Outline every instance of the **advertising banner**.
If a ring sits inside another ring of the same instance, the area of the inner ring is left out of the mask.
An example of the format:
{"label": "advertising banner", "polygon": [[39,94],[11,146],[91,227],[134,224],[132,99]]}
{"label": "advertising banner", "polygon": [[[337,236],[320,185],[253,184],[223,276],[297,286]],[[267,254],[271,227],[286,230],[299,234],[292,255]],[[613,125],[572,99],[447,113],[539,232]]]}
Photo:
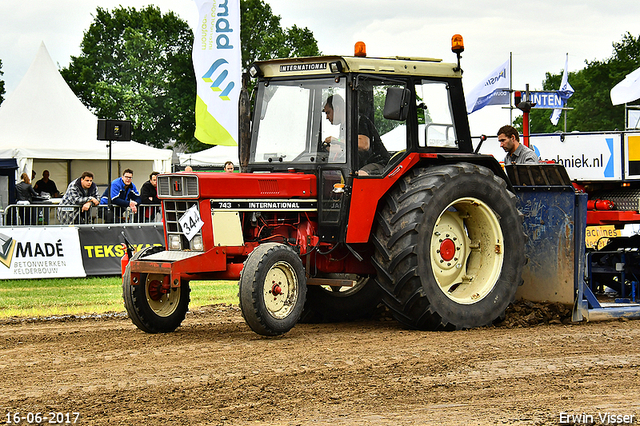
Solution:
{"label": "advertising banner", "polygon": [[192,56],[197,83],[196,112],[196,127],[195,136],[199,141],[207,144],[233,146],[237,145],[238,135],[238,102],[241,85],[240,8],[240,0],[195,0],[199,13],[199,23],[195,31],[195,35]]}
{"label": "advertising banner", "polygon": [[19,228],[0,228],[0,279],[22,279],[45,278],[80,277],[86,276],[81,260],[81,255],[77,228],[69,227],[58,227],[54,228],[42,227],[31,227]]}
{"label": "advertising banner", "polygon": [[[622,179],[623,167],[622,135],[614,133],[584,133],[578,134],[570,133],[562,135],[558,134],[531,135],[530,146],[539,157],[541,161],[552,161],[564,165],[570,178],[574,180],[617,181]],[[489,137],[482,145],[480,153],[493,155],[498,161],[503,162],[506,154],[495,137]],[[477,140],[474,140],[474,145],[477,145]]]}
{"label": "advertising banner", "polygon": [[90,276],[101,275],[121,275],[120,261],[126,252],[123,246],[124,239],[122,233],[126,235],[127,240],[138,250],[150,246],[164,246],[164,237],[162,225],[138,225],[134,226],[79,227],[79,237],[82,260],[86,274]]}

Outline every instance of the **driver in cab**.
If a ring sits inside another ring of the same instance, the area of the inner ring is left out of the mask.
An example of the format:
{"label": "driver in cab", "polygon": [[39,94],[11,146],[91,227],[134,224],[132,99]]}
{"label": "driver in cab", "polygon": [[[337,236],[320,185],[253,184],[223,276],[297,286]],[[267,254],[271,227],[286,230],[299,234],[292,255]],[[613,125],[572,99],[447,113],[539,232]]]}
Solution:
{"label": "driver in cab", "polygon": [[[358,165],[361,169],[356,172],[358,176],[378,175],[382,173],[383,167],[389,160],[390,156],[381,141],[377,131],[372,121],[363,115],[359,115],[358,124]],[[344,160],[345,156],[344,138],[345,104],[343,99],[338,95],[331,95],[326,100],[323,110],[327,118],[332,125],[340,125],[340,133],[339,138],[332,136],[327,137],[324,142],[325,146],[329,147],[330,156],[334,162]]]}

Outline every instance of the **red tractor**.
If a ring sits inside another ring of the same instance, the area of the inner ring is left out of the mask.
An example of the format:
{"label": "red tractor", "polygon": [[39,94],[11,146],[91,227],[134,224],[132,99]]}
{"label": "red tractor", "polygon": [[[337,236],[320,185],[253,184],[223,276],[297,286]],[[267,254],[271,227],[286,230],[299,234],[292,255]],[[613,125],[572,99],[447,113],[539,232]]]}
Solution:
{"label": "red tractor", "polygon": [[525,261],[522,218],[506,175],[494,157],[473,153],[459,66],[461,46],[457,45],[458,65],[427,58],[380,58],[331,56],[258,61],[250,71],[257,80],[250,143],[240,145],[242,173],[177,173],[158,176],[158,195],[162,200],[166,248],[148,248],[123,259],[123,295],[130,318],[141,329],[149,333],[172,332],[182,323],[189,306],[189,280],[239,280],[239,303],[246,322],[257,334],[278,335],[288,331],[299,321],[344,321],[369,315],[382,301],[397,320],[409,328],[425,330],[453,330],[487,325],[502,317],[515,296]]}

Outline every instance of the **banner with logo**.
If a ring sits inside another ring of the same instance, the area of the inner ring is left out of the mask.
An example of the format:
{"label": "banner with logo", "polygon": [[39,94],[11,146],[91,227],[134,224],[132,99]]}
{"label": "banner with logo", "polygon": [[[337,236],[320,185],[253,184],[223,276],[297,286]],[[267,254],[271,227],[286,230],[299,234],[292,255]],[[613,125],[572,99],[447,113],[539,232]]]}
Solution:
{"label": "banner with logo", "polygon": [[21,279],[75,277],[86,277],[85,271],[81,262],[80,247],[77,228],[69,227],[59,227],[54,230],[46,227],[32,227],[28,228],[0,228],[0,279]]}
{"label": "banner with logo", "polygon": [[127,239],[134,247],[136,251],[149,246],[164,246],[164,235],[162,225],[141,225],[137,226],[112,226],[96,228],[92,227],[79,227],[79,236],[82,260],[86,274],[90,276],[111,275],[121,275],[121,259],[126,252],[123,246],[124,239],[122,233],[124,233]]}
{"label": "banner with logo", "polygon": [[470,114],[488,105],[495,105],[500,104],[509,105],[510,73],[510,59],[495,69],[478,85],[466,96],[467,113]]}
{"label": "banner with logo", "polygon": [[196,113],[196,127],[195,136],[199,141],[207,144],[233,146],[237,145],[238,135],[238,103],[241,86],[240,8],[240,0],[195,0],[200,18],[195,34],[192,56],[197,84]]}

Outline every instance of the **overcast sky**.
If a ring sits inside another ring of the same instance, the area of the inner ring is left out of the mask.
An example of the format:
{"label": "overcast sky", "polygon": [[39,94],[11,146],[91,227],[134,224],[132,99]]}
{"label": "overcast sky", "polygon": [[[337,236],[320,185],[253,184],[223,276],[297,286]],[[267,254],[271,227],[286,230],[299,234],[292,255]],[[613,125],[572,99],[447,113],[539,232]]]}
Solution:
{"label": "overcast sky", "polygon": [[[283,28],[295,25],[309,28],[317,39],[320,50],[325,54],[352,55],[355,42],[361,40],[366,43],[368,56],[396,56],[435,57],[454,63],[455,56],[450,49],[451,36],[457,33],[463,35],[466,49],[462,58],[465,93],[478,84],[495,68],[513,56],[513,89],[524,89],[527,82],[532,90],[541,89],[546,72],[561,73],[564,66],[565,54],[569,53],[569,72],[584,68],[586,60],[604,60],[613,54],[612,42],[620,42],[624,33],[629,32],[636,37],[640,34],[640,7],[637,0],[574,0],[498,1],[468,0],[449,1],[435,0],[339,0],[265,0],[280,17]],[[5,87],[9,96],[19,83],[35,56],[43,40],[54,62],[63,67],[68,66],[71,55],[79,55],[83,32],[89,27],[97,6],[109,9],[122,5],[140,8],[153,3],[164,12],[171,10],[194,26],[198,19],[194,0],[157,0],[152,3],[141,0],[0,0],[0,58],[3,64]],[[509,122],[509,111],[499,106],[489,106],[470,115],[472,135],[493,135],[499,126]]]}

